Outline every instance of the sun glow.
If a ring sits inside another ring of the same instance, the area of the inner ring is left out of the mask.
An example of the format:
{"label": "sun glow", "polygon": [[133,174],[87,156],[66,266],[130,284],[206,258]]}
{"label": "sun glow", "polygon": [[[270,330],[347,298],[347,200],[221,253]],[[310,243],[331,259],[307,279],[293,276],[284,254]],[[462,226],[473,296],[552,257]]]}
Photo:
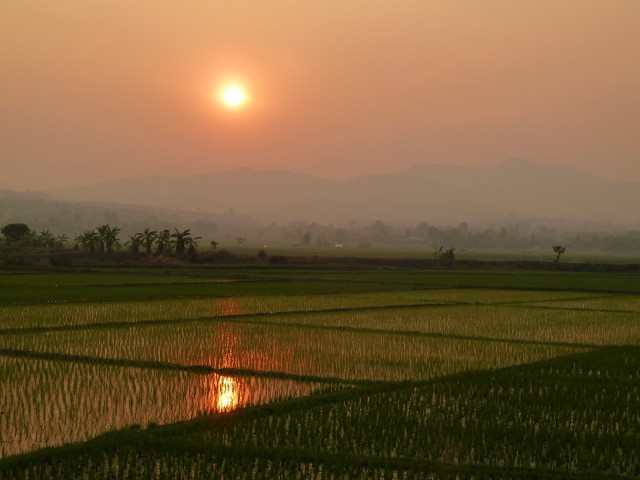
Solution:
{"label": "sun glow", "polygon": [[227,107],[233,109],[237,109],[245,105],[248,99],[247,95],[245,91],[241,86],[237,85],[228,85],[223,87],[220,93],[219,97],[222,103]]}
{"label": "sun glow", "polygon": [[232,377],[220,377],[218,384],[217,411],[224,412],[233,410],[237,408],[239,400],[236,382]]}

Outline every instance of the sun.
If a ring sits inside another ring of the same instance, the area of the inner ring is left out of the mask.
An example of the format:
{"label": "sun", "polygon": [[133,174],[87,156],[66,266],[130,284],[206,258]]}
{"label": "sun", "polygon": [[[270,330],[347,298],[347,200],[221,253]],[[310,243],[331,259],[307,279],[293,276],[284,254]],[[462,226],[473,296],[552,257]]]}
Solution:
{"label": "sun", "polygon": [[227,107],[233,109],[237,109],[245,105],[248,99],[247,95],[245,91],[241,86],[237,85],[227,85],[221,89],[219,97],[222,103]]}

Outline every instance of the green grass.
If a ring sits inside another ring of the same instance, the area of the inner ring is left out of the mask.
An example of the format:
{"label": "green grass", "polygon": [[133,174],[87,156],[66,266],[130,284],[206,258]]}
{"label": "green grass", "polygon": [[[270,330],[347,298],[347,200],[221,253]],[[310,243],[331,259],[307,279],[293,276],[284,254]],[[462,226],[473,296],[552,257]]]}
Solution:
{"label": "green grass", "polygon": [[487,288],[504,289],[640,293],[640,274],[551,271],[502,271],[478,269],[465,270],[373,269],[354,270],[350,269],[335,270],[321,269],[227,269],[195,268],[190,273],[183,268],[167,274],[150,275],[145,271],[133,270],[128,274],[106,272],[102,273],[83,273],[0,274],[0,305],[16,304],[90,301],[114,301],[233,296],[316,295],[403,291],[430,288]]}

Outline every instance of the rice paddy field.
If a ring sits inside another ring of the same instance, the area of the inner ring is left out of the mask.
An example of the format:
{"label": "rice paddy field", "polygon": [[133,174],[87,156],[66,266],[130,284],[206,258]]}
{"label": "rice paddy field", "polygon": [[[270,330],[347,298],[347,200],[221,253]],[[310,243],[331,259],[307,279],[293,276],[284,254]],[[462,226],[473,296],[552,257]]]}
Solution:
{"label": "rice paddy field", "polygon": [[329,479],[640,478],[640,273],[525,270],[241,268],[193,268],[170,269],[104,268],[70,271],[0,270],[0,479],[246,479],[293,478]]}

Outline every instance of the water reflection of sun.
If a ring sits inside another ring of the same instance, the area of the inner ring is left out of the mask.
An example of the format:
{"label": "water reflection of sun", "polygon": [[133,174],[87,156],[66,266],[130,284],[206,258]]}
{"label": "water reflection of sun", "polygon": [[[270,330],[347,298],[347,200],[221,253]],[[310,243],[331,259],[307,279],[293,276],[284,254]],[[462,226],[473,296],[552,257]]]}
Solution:
{"label": "water reflection of sun", "polygon": [[217,403],[216,401],[217,410],[223,412],[234,410],[238,405],[239,401],[237,383],[233,378],[229,377],[221,376],[218,381],[217,396]]}
{"label": "water reflection of sun", "polygon": [[220,301],[218,304],[217,314],[223,316],[228,316],[239,315],[243,313],[239,303],[235,299],[231,298],[227,298]]}

